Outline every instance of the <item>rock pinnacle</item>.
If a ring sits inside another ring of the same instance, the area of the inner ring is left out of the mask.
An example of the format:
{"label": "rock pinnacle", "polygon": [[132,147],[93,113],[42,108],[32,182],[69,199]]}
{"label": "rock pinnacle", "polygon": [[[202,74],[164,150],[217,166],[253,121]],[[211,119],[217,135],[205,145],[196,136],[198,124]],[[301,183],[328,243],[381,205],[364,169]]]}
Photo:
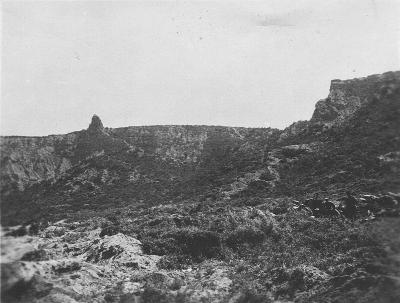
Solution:
{"label": "rock pinnacle", "polygon": [[88,128],[88,131],[91,132],[102,132],[104,129],[104,127],[101,120],[98,115],[93,115],[91,122]]}

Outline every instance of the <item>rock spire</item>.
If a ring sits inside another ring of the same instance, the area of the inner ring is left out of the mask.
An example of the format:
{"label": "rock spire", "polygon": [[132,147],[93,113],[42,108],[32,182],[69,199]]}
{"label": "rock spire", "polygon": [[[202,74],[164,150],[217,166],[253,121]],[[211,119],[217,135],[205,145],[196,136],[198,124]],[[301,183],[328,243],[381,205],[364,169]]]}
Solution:
{"label": "rock spire", "polygon": [[88,131],[92,133],[102,132],[104,131],[104,127],[102,122],[99,116],[98,116],[94,114],[92,118],[91,122],[88,128]]}

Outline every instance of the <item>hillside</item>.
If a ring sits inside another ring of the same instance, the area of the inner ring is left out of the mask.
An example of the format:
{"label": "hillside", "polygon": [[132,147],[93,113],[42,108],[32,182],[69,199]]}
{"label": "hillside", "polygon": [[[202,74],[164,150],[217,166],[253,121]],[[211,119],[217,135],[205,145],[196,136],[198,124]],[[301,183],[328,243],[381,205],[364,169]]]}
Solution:
{"label": "hillside", "polygon": [[[398,258],[400,247],[396,234],[400,225],[395,206],[399,204],[400,180],[400,71],[356,79],[332,81],[328,97],[317,102],[311,120],[296,122],[285,129],[224,127],[220,126],[153,126],[114,128],[104,127],[100,118],[95,115],[87,129],[68,134],[43,137],[1,137],[1,209],[2,225],[8,227],[3,239],[10,249],[16,243],[25,249],[19,258],[10,252],[2,266],[6,299],[12,302],[310,302],[394,302],[399,298],[400,264]],[[356,221],[336,216],[316,216],[296,208],[295,200],[303,201],[316,193],[337,205],[346,191],[351,191],[358,201],[364,196],[386,204],[378,204],[376,214],[383,214],[379,220],[358,208]]]}
{"label": "hillside", "polygon": [[[399,104],[398,86],[400,72],[390,72],[385,74],[344,81],[332,80],[329,96],[318,102],[311,121],[297,122],[284,130],[240,128],[209,126],[156,126],[119,128],[113,129],[104,127],[99,117],[94,116],[88,129],[65,135],[42,137],[1,137],[1,166],[2,200],[7,206],[5,211],[13,211],[13,218],[20,209],[19,202],[28,204],[24,210],[36,214],[31,208],[37,204],[55,208],[55,212],[78,208],[87,204],[96,208],[115,203],[135,203],[143,200],[150,205],[189,198],[202,199],[206,196],[224,198],[254,190],[275,195],[287,194],[301,196],[320,190],[359,190],[368,189],[373,192],[396,189],[399,185],[392,167],[398,160],[397,152],[400,148],[399,138],[396,130],[400,129],[398,116]],[[6,214],[3,218],[4,223],[11,216]],[[388,170],[387,161],[391,161]]]}

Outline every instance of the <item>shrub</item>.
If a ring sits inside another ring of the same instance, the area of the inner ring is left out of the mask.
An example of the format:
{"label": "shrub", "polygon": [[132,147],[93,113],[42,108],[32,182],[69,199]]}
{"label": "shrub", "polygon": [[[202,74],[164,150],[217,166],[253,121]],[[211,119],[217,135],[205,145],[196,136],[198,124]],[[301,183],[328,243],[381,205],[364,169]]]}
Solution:
{"label": "shrub", "polygon": [[218,233],[210,231],[202,230],[195,228],[183,228],[169,235],[174,239],[175,239],[176,243],[183,253],[195,257],[206,257],[208,258],[217,256],[220,251],[221,242]]}
{"label": "shrub", "polygon": [[26,227],[27,226],[22,226],[10,232],[8,235],[15,237],[20,237],[24,236],[28,234]]}
{"label": "shrub", "polygon": [[141,237],[140,240],[142,243],[143,251],[147,254],[163,255],[170,254],[177,252],[177,247],[174,239],[170,237],[164,236],[166,235],[161,235],[161,237],[157,237],[156,235],[151,233],[152,234],[148,234],[144,237]]}
{"label": "shrub", "polygon": [[265,236],[264,232],[263,232],[259,229],[252,226],[243,226],[239,227],[228,235],[225,241],[229,247],[233,248],[245,243],[251,244],[254,245],[260,243],[264,240]]}
{"label": "shrub", "polygon": [[121,232],[122,231],[120,226],[118,225],[110,225],[112,226],[107,226],[103,228],[102,229],[99,235],[101,237],[108,236],[112,236]]}
{"label": "shrub", "polygon": [[21,261],[40,261],[47,260],[49,259],[45,250],[41,249],[37,249],[39,250],[30,251],[26,253],[22,256]]}
{"label": "shrub", "polygon": [[250,289],[246,289],[241,293],[236,302],[239,303],[267,303],[272,301],[264,295],[263,294],[259,294],[254,290]]}
{"label": "shrub", "polygon": [[164,291],[151,287],[146,287],[143,292],[141,296],[142,302],[145,303],[166,303],[170,302],[167,295]]}

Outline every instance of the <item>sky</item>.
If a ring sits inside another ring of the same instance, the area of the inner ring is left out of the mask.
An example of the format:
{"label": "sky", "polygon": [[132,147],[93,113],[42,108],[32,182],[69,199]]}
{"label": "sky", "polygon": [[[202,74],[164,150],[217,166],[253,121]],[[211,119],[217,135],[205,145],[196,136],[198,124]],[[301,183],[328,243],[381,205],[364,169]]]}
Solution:
{"label": "sky", "polygon": [[140,125],[214,125],[283,128],[296,121],[309,119],[318,100],[327,97],[331,79],[347,79],[400,69],[400,0],[307,0],[266,0],[257,2],[243,1],[99,1],[39,1],[2,1],[0,135],[45,135],[66,133],[87,128],[93,114],[99,115],[106,127],[117,127]]}

